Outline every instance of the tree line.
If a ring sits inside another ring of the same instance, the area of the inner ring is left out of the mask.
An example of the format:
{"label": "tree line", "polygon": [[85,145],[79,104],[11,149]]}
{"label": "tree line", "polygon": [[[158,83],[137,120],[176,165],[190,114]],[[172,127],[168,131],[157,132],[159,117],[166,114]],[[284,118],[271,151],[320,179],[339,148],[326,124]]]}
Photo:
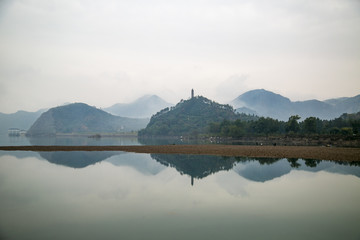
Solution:
{"label": "tree line", "polygon": [[316,135],[314,134],[323,135],[346,135],[351,136],[360,134],[360,112],[353,114],[343,114],[338,118],[331,120],[324,120],[314,117],[309,117],[300,122],[301,118],[297,115],[289,117],[288,121],[282,121],[266,117],[261,117],[256,120],[246,121],[239,119],[233,121],[229,120],[224,120],[220,122],[213,122],[209,124],[209,133],[212,135],[236,138],[247,136],[257,136],[280,135],[288,134],[291,135]]}

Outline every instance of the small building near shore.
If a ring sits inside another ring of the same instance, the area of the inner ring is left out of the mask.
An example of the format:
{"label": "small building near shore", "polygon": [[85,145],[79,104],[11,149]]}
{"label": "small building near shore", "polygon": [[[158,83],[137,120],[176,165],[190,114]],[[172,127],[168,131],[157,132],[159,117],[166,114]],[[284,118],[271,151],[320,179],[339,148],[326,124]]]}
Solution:
{"label": "small building near shore", "polygon": [[17,128],[11,128],[9,129],[8,130],[8,135],[11,136],[20,136],[21,130]]}

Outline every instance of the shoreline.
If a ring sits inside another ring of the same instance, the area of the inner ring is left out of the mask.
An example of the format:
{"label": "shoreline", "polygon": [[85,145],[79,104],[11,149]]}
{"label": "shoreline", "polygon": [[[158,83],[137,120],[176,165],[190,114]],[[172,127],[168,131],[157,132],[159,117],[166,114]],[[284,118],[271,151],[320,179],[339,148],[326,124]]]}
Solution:
{"label": "shoreline", "polygon": [[360,148],[327,147],[305,146],[257,146],[235,145],[133,145],[129,146],[0,146],[0,151],[34,151],[38,152],[67,151],[121,151],[139,153],[175,154],[184,154],[207,155],[229,156],[248,157],[275,158],[295,158],[340,161],[360,161]]}

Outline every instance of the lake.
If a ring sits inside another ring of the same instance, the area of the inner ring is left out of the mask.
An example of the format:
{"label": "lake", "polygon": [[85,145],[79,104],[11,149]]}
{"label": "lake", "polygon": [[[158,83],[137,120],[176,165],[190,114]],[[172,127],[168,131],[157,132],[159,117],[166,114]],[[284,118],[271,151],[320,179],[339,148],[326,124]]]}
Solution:
{"label": "lake", "polygon": [[85,136],[67,136],[45,137],[37,137],[15,136],[9,136],[6,134],[0,134],[0,146],[13,146],[44,145],[78,145],[76,146],[92,145],[96,146],[103,145],[140,145],[137,137],[109,137],[93,138]]}
{"label": "lake", "polygon": [[[185,140],[177,138],[171,139],[152,138],[146,139],[139,139],[135,136],[103,136],[100,138],[93,138],[85,136],[71,136],[37,137],[15,136],[9,136],[6,134],[0,134],[0,146],[17,146],[40,145],[57,145],[66,146],[70,145],[83,146],[87,145],[92,146],[117,145],[153,145],[176,144],[198,144],[204,142],[201,140]],[[210,143],[207,140],[206,143]]]}
{"label": "lake", "polygon": [[0,239],[328,239],[360,239],[360,165],[346,163],[314,160],[292,159],[261,159],[192,155],[144,154],[118,152],[10,152],[0,151]]}

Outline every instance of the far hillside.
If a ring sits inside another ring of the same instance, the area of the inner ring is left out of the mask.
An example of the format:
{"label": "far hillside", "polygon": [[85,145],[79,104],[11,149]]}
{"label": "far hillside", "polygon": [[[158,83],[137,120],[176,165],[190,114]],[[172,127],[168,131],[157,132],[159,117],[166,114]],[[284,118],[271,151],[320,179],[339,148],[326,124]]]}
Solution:
{"label": "far hillside", "polygon": [[174,106],[172,104],[167,102],[161,98],[156,95],[146,95],[130,103],[119,103],[115,104],[110,107],[103,109],[106,111],[114,115],[125,117],[138,118],[149,118],[155,113],[166,107]]}
{"label": "far hillside", "polygon": [[288,98],[278,94],[262,89],[256,89],[244,93],[232,101],[231,104],[235,108],[237,112],[249,113],[264,117],[269,117],[284,121],[288,120],[290,116],[297,115],[304,119],[308,117],[314,117],[326,120],[334,119],[344,113],[356,113],[360,111],[360,95],[352,97],[346,97],[321,101],[316,99],[304,101],[292,101]]}
{"label": "far hillside", "polygon": [[26,134],[32,136],[66,134],[80,134],[103,133],[110,133],[114,134],[135,131],[145,127],[148,122],[148,119],[138,119],[121,117],[112,115],[104,111],[83,103],[74,103],[69,105],[52,108],[40,116],[31,127]]}
{"label": "far hillside", "polygon": [[10,114],[0,113],[0,134],[6,134],[10,128],[17,128],[22,130],[26,130],[30,128],[31,126],[42,113],[46,111],[45,109],[42,109],[35,112],[19,111]]}

